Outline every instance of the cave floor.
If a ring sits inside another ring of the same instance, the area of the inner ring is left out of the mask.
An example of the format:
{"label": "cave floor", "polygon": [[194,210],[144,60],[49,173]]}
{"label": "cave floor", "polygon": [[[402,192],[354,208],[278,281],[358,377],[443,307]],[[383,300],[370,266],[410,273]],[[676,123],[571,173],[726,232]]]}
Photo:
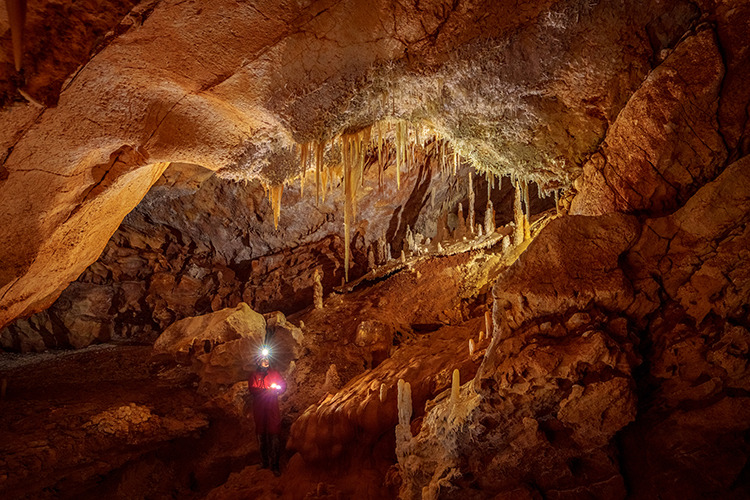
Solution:
{"label": "cave floor", "polygon": [[[201,478],[195,476],[195,467],[187,464],[200,462],[208,448],[219,446],[215,434],[207,446],[208,413],[203,407],[205,400],[189,383],[161,379],[152,373],[151,346],[106,344],[78,351],[24,356],[2,354],[0,378],[8,380],[6,397],[0,401],[0,490],[5,498],[121,498],[142,496],[140,490],[145,488],[157,497],[166,497],[178,490],[180,498],[194,498],[224,480],[230,471],[206,470]],[[243,434],[241,429],[226,434],[231,441]],[[233,445],[230,454],[242,452],[242,446]],[[253,439],[252,432],[245,432],[245,438]],[[213,449],[211,455],[222,455]]]}

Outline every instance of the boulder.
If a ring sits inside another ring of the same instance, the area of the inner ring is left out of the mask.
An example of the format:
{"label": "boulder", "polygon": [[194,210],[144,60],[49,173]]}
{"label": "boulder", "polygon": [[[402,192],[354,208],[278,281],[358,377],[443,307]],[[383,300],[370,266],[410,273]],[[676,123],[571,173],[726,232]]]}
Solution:
{"label": "boulder", "polygon": [[50,310],[50,314],[61,322],[70,345],[75,348],[82,348],[97,342],[109,341],[113,334],[113,328],[112,319],[114,315],[112,308],[114,293],[112,286],[75,282],[69,286]]}
{"label": "boulder", "polygon": [[247,304],[241,303],[235,308],[229,308],[201,316],[179,320],[165,330],[155,342],[153,351],[156,359],[171,359],[181,364],[192,365],[192,370],[200,376],[203,383],[209,385],[225,385],[244,380],[255,367],[258,359],[258,352],[266,337],[266,322],[263,316],[251,310]]}
{"label": "boulder", "polygon": [[154,344],[154,351],[155,355],[166,354],[177,360],[194,353],[207,354],[211,352],[215,346],[244,338],[252,338],[262,345],[266,331],[266,323],[263,316],[251,310],[247,304],[241,303],[235,308],[229,308],[201,316],[183,319],[174,323],[161,334]]}

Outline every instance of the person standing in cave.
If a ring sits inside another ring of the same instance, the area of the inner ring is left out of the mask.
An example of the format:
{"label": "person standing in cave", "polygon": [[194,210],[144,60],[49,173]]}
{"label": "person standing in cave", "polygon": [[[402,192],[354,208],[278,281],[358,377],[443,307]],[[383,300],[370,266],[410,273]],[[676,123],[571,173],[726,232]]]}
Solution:
{"label": "person standing in cave", "polygon": [[279,436],[281,428],[281,419],[278,401],[278,395],[286,391],[286,382],[277,370],[271,367],[268,348],[263,348],[257,369],[253,371],[248,380],[248,388],[253,400],[253,413],[260,449],[262,464],[263,469],[270,467],[274,474],[278,477],[280,473],[279,461],[280,457],[280,445]]}

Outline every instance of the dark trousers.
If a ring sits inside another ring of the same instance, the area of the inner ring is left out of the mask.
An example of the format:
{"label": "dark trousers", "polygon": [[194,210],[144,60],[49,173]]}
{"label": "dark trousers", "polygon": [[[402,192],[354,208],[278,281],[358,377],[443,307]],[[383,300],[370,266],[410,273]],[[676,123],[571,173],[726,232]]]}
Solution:
{"label": "dark trousers", "polygon": [[280,447],[279,436],[276,434],[264,434],[257,434],[260,448],[262,467],[267,468],[270,466],[273,471],[279,471]]}

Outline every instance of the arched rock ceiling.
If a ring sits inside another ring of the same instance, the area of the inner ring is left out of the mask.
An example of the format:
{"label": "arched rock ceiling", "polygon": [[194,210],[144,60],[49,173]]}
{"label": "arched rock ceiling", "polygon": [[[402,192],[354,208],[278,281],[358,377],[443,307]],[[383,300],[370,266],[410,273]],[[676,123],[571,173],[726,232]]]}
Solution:
{"label": "arched rock ceiling", "polygon": [[432,129],[452,142],[476,167],[566,185],[577,175],[583,159],[594,150],[624,103],[646,75],[660,50],[673,45],[697,14],[689,4],[675,0],[646,5],[634,0],[621,2],[573,1],[520,2],[501,0],[399,2],[390,0],[298,1],[150,1],[144,15],[91,58],[63,85],[56,108],[13,103],[0,110],[0,119],[11,126],[0,129],[0,190],[0,231],[3,243],[0,268],[0,324],[44,308],[95,259],[126,213],[137,204],[170,161],[199,164],[231,177],[263,177],[269,182],[280,182],[297,173],[267,160],[274,153],[298,143],[331,138],[388,119],[400,119]]}

